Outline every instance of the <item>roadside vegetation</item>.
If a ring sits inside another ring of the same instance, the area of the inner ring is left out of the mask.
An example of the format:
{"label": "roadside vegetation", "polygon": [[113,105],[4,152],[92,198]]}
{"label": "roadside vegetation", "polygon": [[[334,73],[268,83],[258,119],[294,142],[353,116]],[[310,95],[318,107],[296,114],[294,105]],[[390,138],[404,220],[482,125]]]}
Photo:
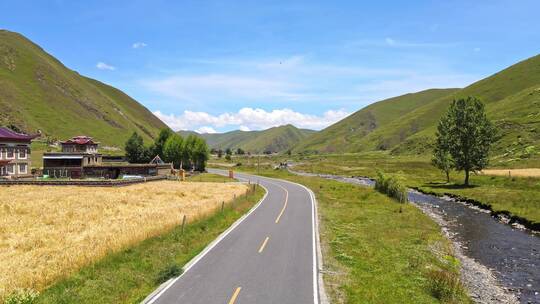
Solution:
{"label": "roadside vegetation", "polygon": [[358,154],[297,156],[293,159],[299,164],[293,169],[301,171],[349,176],[365,176],[376,179],[378,169],[402,178],[406,186],[416,188],[441,195],[448,193],[475,200],[490,205],[494,211],[508,211],[514,215],[521,216],[535,223],[540,223],[540,177],[523,177],[510,175],[500,176],[491,176],[473,173],[470,177],[471,187],[463,187],[462,174],[453,171],[449,173],[450,183],[446,183],[446,175],[431,165],[431,159],[427,156],[404,156],[396,157],[384,152],[371,152]]}
{"label": "roadside vegetation", "polygon": [[188,170],[193,169],[199,171],[205,171],[206,163],[209,158],[209,149],[204,139],[195,135],[191,134],[184,138],[168,128],[164,128],[160,132],[154,143],[147,147],[144,143],[143,137],[135,131],[125,144],[126,159],[131,163],[149,163],[155,156],[159,156],[164,162],[173,163],[174,168],[182,168]]}
{"label": "roadside vegetation", "polygon": [[[324,262],[324,278],[326,289],[332,303],[471,303],[459,279],[459,261],[453,256],[450,242],[443,237],[437,224],[411,204],[401,204],[397,201],[372,189],[320,178],[298,176],[266,166],[260,169],[260,174],[271,177],[280,178],[303,184],[313,190],[318,200],[320,225]],[[254,173],[258,170],[255,166],[242,165],[239,170]]]}
{"label": "roadside vegetation", "polygon": [[[191,183],[172,181],[158,181],[117,188],[22,186],[2,188],[0,200],[0,269],[0,300],[18,288],[29,288],[40,291],[56,281],[70,276],[86,265],[92,264],[104,257],[134,245],[145,239],[166,233],[181,223],[185,214],[189,223],[205,217],[220,209],[223,201],[227,202],[232,200],[234,195],[240,195],[247,191],[247,186],[240,184],[210,183]],[[135,263],[146,263],[143,259]]]}

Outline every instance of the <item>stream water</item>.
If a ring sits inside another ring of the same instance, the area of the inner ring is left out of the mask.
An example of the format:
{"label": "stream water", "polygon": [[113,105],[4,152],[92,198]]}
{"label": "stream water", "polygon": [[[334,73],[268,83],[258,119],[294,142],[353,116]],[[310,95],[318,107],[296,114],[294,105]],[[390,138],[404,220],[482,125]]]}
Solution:
{"label": "stream water", "polygon": [[[411,190],[409,194],[409,200],[419,204],[426,204],[450,223],[448,229],[454,235],[454,239],[461,243],[464,254],[491,269],[503,287],[507,289],[518,297],[521,303],[540,303],[540,237],[527,230],[517,229],[511,226],[500,222],[485,211],[467,205],[449,198],[442,198],[424,194]],[[330,175],[293,172],[301,175],[316,176],[364,186],[374,186],[374,181],[368,178],[356,177],[346,177]]]}

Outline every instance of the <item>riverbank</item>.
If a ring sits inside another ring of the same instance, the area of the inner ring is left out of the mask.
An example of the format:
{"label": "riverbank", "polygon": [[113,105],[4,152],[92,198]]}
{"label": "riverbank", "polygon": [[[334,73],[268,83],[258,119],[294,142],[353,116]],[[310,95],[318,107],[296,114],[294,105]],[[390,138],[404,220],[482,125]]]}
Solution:
{"label": "riverbank", "polygon": [[[489,212],[464,202],[457,201],[450,197],[441,197],[425,194],[415,191],[409,191],[409,200],[428,214],[441,226],[443,231],[453,243],[457,256],[462,263],[462,278],[476,302],[481,303],[499,303],[497,299],[503,299],[503,303],[514,303],[519,300],[523,303],[535,303],[540,301],[538,276],[540,276],[536,263],[540,257],[540,240],[533,233],[522,228],[518,230],[514,229],[515,225],[509,226],[494,220],[485,213]],[[363,186],[373,186],[374,182],[367,178],[354,178],[323,174],[322,178]],[[300,172],[293,173],[304,176],[317,176],[317,174]]]}
{"label": "riverbank", "polygon": [[443,233],[448,239],[452,241],[454,255],[459,259],[461,266],[461,278],[468,290],[470,296],[475,303],[482,304],[515,304],[519,303],[518,299],[506,289],[502,287],[493,273],[490,269],[464,254],[463,249],[464,245],[455,238],[455,234],[451,233],[449,229],[449,223],[441,215],[436,208],[427,205],[412,203],[419,209],[439,224]]}
{"label": "riverbank", "polygon": [[462,200],[468,200],[472,203],[479,202],[494,213],[503,215],[513,221],[517,221],[534,230],[539,230],[540,222],[540,178],[531,177],[503,176],[471,175],[472,186],[468,187],[461,186],[463,174],[458,172],[451,172],[451,182],[447,184],[443,173],[432,166],[429,159],[425,157],[411,156],[394,157],[385,153],[367,153],[363,154],[327,155],[296,156],[292,159],[297,163],[296,169],[301,171],[348,176],[367,176],[375,179],[377,170],[381,170],[387,173],[396,175],[404,179],[408,187],[418,189],[441,196],[446,195],[458,196]]}

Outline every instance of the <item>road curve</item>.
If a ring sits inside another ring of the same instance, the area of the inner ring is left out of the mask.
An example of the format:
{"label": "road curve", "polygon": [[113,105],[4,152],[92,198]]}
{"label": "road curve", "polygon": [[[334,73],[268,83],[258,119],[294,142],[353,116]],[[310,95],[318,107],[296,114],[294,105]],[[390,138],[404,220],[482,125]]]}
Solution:
{"label": "road curve", "polygon": [[[246,304],[250,303],[265,304],[282,304],[319,303],[319,289],[317,275],[317,243],[315,199],[311,191],[301,185],[281,180],[237,173],[236,178],[258,183],[267,189],[267,194],[259,204],[208,247],[185,267],[183,275],[171,281],[147,299],[145,303],[154,304],[184,303],[189,304]],[[225,170],[211,170],[212,173],[225,174]]]}

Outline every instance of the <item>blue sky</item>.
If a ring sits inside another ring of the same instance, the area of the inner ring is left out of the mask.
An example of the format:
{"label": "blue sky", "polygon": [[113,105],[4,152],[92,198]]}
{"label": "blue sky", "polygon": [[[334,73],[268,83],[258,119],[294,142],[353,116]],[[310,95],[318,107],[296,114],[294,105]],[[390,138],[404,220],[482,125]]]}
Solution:
{"label": "blue sky", "polygon": [[540,49],[540,2],[536,0],[409,1],[198,1],[94,1],[0,1],[0,28],[20,32],[41,46],[71,69],[119,88],[146,106],[175,129],[190,129],[209,132],[236,129],[253,130],[288,123],[307,128],[320,129],[373,102],[389,97],[434,87],[462,87],[526,58],[536,55]]}

